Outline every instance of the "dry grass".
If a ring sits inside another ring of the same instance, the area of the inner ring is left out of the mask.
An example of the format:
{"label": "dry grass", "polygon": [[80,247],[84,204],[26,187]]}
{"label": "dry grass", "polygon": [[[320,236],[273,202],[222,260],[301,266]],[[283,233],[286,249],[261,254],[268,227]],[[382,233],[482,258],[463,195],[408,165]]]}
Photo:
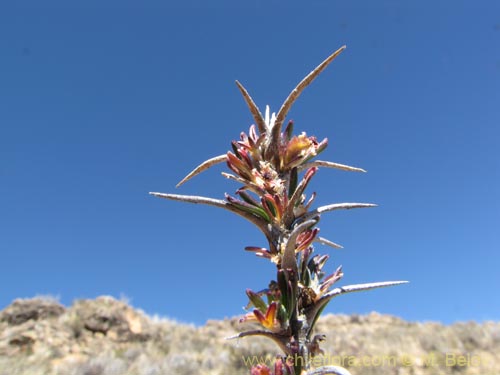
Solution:
{"label": "dry grass", "polygon": [[[70,308],[63,307],[55,301],[42,298],[16,301],[0,313],[0,375],[158,375],[163,374],[188,375],[249,375],[249,369],[242,359],[279,354],[273,343],[263,338],[251,338],[229,341],[224,339],[243,329],[236,319],[209,322],[200,328],[164,319],[152,318],[122,302],[109,297],[101,297],[95,300],[76,301]],[[500,375],[500,322],[490,322],[482,324],[471,322],[446,326],[436,323],[411,323],[394,317],[373,313],[365,316],[326,315],[317,324],[317,332],[327,334],[327,340],[322,346],[326,353],[316,361],[337,364],[341,361],[355,375],[414,375],[425,374]]]}

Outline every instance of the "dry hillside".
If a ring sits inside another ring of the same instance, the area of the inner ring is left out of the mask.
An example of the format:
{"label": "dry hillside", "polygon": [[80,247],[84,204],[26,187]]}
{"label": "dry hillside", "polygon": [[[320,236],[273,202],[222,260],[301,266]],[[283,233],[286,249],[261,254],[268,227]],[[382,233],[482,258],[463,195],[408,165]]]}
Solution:
{"label": "dry hillside", "polygon": [[[264,339],[250,338],[233,341],[224,340],[243,328],[235,319],[208,322],[202,327],[181,324],[165,319],[152,318],[122,302],[109,297],[100,297],[95,300],[79,300],[68,308],[49,298],[40,298],[17,300],[0,312],[0,375],[50,375],[154,375],[165,374],[182,375],[249,374],[247,361],[256,360],[267,353],[276,354],[277,350],[273,343]],[[323,344],[324,356],[316,358],[317,363],[342,364],[350,369],[353,375],[454,374],[500,375],[500,322],[489,322],[481,324],[470,322],[446,326],[436,323],[412,323],[390,316],[373,313],[365,316],[326,315],[317,325],[318,332],[327,334],[327,341]]]}

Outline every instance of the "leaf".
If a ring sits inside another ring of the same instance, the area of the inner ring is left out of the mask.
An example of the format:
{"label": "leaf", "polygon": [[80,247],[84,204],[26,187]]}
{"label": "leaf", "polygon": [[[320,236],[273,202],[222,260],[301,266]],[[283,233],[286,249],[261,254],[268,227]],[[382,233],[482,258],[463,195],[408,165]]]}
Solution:
{"label": "leaf", "polygon": [[254,292],[247,288],[246,293],[249,299],[253,305],[254,306],[263,313],[265,314],[268,308],[267,305],[258,294]]}
{"label": "leaf", "polygon": [[278,272],[277,277],[277,281],[281,296],[281,304],[285,309],[287,313],[287,315],[290,307],[290,299],[288,285],[287,279],[285,273],[283,269],[279,269]]}
{"label": "leaf", "polygon": [[264,133],[266,132],[266,127],[264,119],[259,109],[247,91],[244,87],[240,82],[236,80],[236,84],[238,88],[242,94],[244,99],[247,104],[259,130],[259,132]]}
{"label": "leaf", "polygon": [[258,217],[271,223],[271,219],[267,213],[264,209],[258,206],[255,206],[239,200],[227,194],[226,195],[226,199],[227,199],[229,204],[237,209],[248,213]]}
{"label": "leaf", "polygon": [[225,153],[224,155],[220,155],[207,160],[202,163],[198,166],[179,182],[176,186],[176,188],[177,188],[195,176],[199,174],[212,166],[223,162],[227,160],[227,156]]}
{"label": "leaf", "polygon": [[267,221],[264,219],[250,212],[247,212],[236,207],[230,203],[223,200],[199,196],[180,195],[174,194],[170,194],[155,192],[148,193],[156,197],[167,199],[197,204],[204,204],[213,206],[225,209],[234,213],[244,218],[249,221],[253,224],[257,226],[261,232],[265,235],[269,242],[271,240],[271,235],[269,230],[267,226]]}
{"label": "leaf", "polygon": [[290,93],[282,105],[276,117],[275,123],[272,132],[269,146],[265,156],[275,155],[278,148],[279,139],[281,131],[282,124],[294,102],[299,97],[302,92],[325,68],[347,47],[343,46],[328,57],[304,78]]}
{"label": "leaf", "polygon": [[296,274],[298,273],[296,257],[295,249],[296,245],[297,237],[303,232],[313,226],[317,224],[318,220],[312,219],[303,222],[295,227],[289,237],[286,244],[284,252],[282,256],[282,268],[286,270],[290,269]]}
{"label": "leaf", "polygon": [[287,127],[285,129],[284,133],[285,141],[288,142],[291,140],[293,134],[293,130],[294,124],[292,120],[291,119],[288,123]]}
{"label": "leaf", "polygon": [[309,324],[309,332],[311,331],[321,312],[326,306],[330,301],[333,298],[339,295],[349,293],[370,290],[372,289],[386,287],[404,284],[408,283],[408,281],[390,281],[386,282],[381,282],[361,284],[350,285],[343,287],[338,287],[323,295],[315,304],[308,308],[305,312],[306,317]]}
{"label": "leaf", "polygon": [[300,170],[306,169],[312,167],[322,167],[333,168],[342,170],[346,171],[365,172],[367,171],[365,169],[350,166],[338,163],[331,162],[327,161],[316,160],[316,161],[309,162],[304,164],[300,166],[299,167]]}
{"label": "leaf", "polygon": [[305,174],[303,178],[295,190],[291,198],[290,199],[284,215],[284,220],[286,224],[287,224],[294,219],[293,209],[298,205],[299,201],[309,182],[316,172],[318,168],[314,167],[308,170]]}
{"label": "leaf", "polygon": [[255,206],[260,207],[260,206],[257,201],[252,198],[249,194],[243,191],[239,191],[238,194],[245,202],[251,205]]}
{"label": "leaf", "polygon": [[291,338],[287,335],[283,335],[267,331],[259,330],[253,330],[251,331],[247,331],[225,338],[228,340],[250,336],[263,336],[268,338],[274,341],[286,355],[292,355],[292,351],[287,344]]}
{"label": "leaf", "polygon": [[297,187],[298,181],[298,168],[296,167],[294,167],[290,172],[288,198],[290,199],[293,195]]}
{"label": "leaf", "polygon": [[343,249],[343,246],[340,245],[325,238],[321,237],[317,237],[314,241],[322,244],[325,245],[338,249]]}
{"label": "leaf", "polygon": [[304,215],[304,219],[307,219],[311,217],[316,216],[325,212],[327,212],[342,209],[366,208],[377,207],[377,205],[376,204],[364,203],[335,203],[337,204],[333,204],[322,206],[311,211]]}

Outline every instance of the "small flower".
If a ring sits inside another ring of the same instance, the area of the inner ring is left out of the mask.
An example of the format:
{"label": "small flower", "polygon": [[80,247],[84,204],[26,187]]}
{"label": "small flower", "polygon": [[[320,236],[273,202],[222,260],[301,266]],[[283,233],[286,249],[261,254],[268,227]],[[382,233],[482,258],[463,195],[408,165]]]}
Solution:
{"label": "small flower", "polygon": [[257,168],[252,170],[252,175],[254,184],[264,191],[270,193],[278,194],[279,195],[283,195],[284,189],[285,189],[284,182],[270,163],[265,161],[260,161],[258,170]]}
{"label": "small flower", "polygon": [[320,286],[320,296],[327,292],[331,286],[343,277],[342,267],[340,266],[339,266],[334,273],[330,275],[324,279]]}
{"label": "small flower", "polygon": [[259,308],[254,309],[252,313],[247,313],[244,317],[240,319],[240,323],[243,322],[253,322],[257,321],[265,328],[271,331],[276,332],[281,330],[281,325],[277,318],[278,303],[272,302],[267,308],[265,314]]}
{"label": "small flower", "polygon": [[243,132],[240,135],[240,141],[236,142],[232,141],[232,146],[233,150],[243,149],[249,152],[251,156],[255,163],[256,163],[262,160],[262,150],[261,146],[265,140],[266,137],[265,134],[258,135],[254,125],[250,126],[248,135]]}
{"label": "small flower", "polygon": [[266,365],[262,364],[257,365],[252,367],[251,371],[251,375],[289,375],[293,374],[293,366],[285,360],[279,356],[275,359],[274,372],[272,372]]}
{"label": "small flower", "polygon": [[[321,281],[322,276],[322,272],[318,268],[317,272],[312,275],[310,282],[303,290],[307,289],[307,295],[313,298],[307,302],[315,302],[319,300],[323,295],[327,293],[332,285],[338,281],[343,277],[342,267],[339,266],[334,273],[330,275]],[[327,258],[324,258],[325,263]]]}
{"label": "small flower", "polygon": [[271,372],[271,370],[266,365],[260,364],[259,365],[253,366],[251,370],[251,375],[272,375]]}
{"label": "small flower", "polygon": [[269,306],[267,310],[265,316],[261,311],[257,309],[254,310],[254,314],[261,325],[270,330],[275,331],[280,329],[280,325],[277,319],[277,302],[272,302]]}
{"label": "small flower", "polygon": [[325,148],[327,144],[327,139],[325,139],[319,144],[315,136],[308,137],[304,131],[302,134],[294,137],[281,148],[281,169],[285,170],[289,170],[300,165],[315,156]]}

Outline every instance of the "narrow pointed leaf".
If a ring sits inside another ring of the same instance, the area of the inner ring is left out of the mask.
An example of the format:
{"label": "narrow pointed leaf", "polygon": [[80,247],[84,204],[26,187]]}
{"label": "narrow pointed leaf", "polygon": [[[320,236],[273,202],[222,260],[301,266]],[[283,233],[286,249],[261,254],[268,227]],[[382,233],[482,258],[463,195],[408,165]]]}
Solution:
{"label": "narrow pointed leaf", "polygon": [[225,338],[228,340],[239,338],[243,338],[249,336],[263,336],[268,338],[274,341],[286,355],[292,355],[291,349],[287,345],[289,340],[289,336],[283,335],[261,330],[255,330],[249,331],[242,332],[236,335]]}
{"label": "narrow pointed leaf", "polygon": [[[286,225],[294,219],[294,215],[293,210],[297,205],[299,201],[309,182],[316,172],[318,168],[314,167],[308,170],[305,174],[303,178],[296,188],[288,203],[287,208],[284,214],[284,221]],[[313,216],[315,215],[310,215]]]}
{"label": "narrow pointed leaf", "polygon": [[242,94],[244,99],[247,104],[252,115],[253,116],[260,133],[265,133],[266,131],[266,127],[264,119],[259,109],[247,91],[244,87],[240,82],[236,80],[236,84]]}
{"label": "narrow pointed leaf", "polygon": [[282,124],[294,102],[299,97],[302,92],[324,69],[347,47],[344,45],[327,58],[305,77],[291,92],[282,105],[276,117],[274,128],[272,130],[271,141],[268,153],[268,155],[272,155],[277,148],[281,131]]}
{"label": "narrow pointed leaf", "polygon": [[231,147],[233,151],[233,154],[239,157],[238,154],[238,146],[236,142],[234,141],[232,142],[231,143]]}
{"label": "narrow pointed leaf", "polygon": [[336,288],[324,295],[320,300],[328,300],[338,295],[348,293],[364,291],[379,288],[400,285],[410,283],[407,281],[388,281],[386,282],[381,282],[358,284],[350,285]]}
{"label": "narrow pointed leaf", "polygon": [[261,202],[262,208],[263,208],[270,218],[274,218],[277,219],[278,215],[277,208],[274,201],[270,196],[271,195],[267,194],[261,198]]}
{"label": "narrow pointed leaf", "polygon": [[228,205],[225,201],[217,199],[207,197],[197,196],[183,195],[153,192],[148,193],[156,197],[185,202],[197,204],[205,204],[209,205],[223,208],[228,209]]}
{"label": "narrow pointed leaf", "polygon": [[322,244],[325,245],[338,249],[343,249],[343,246],[327,239],[322,237],[317,237],[314,241]]}
{"label": "narrow pointed leaf", "polygon": [[176,186],[177,188],[195,176],[199,174],[212,166],[223,162],[227,160],[227,156],[225,153],[224,155],[220,155],[213,158],[207,160],[198,166],[179,182]]}
{"label": "narrow pointed leaf", "polygon": [[316,197],[316,192],[313,192],[311,195],[311,196],[305,206],[305,210],[309,210]]}
{"label": "narrow pointed leaf", "polygon": [[341,209],[345,209],[364,208],[377,207],[377,205],[376,204],[364,203],[336,203],[338,204],[333,204],[322,206],[311,211],[307,213],[304,217],[305,219],[327,212]]}
{"label": "narrow pointed leaf", "polygon": [[315,210],[317,213],[321,213],[340,209],[347,209],[362,208],[377,207],[377,205],[376,204],[366,203],[338,203],[340,204],[335,204],[327,205],[320,207]]}
{"label": "narrow pointed leaf", "polygon": [[288,195],[289,200],[293,195],[297,187],[298,181],[298,168],[296,167],[294,167],[290,172]]}
{"label": "narrow pointed leaf", "polygon": [[288,288],[287,279],[284,271],[282,268],[278,270],[277,281],[278,281],[278,285],[281,295],[281,305],[286,309],[287,313],[287,315],[290,309],[290,298]]}
{"label": "narrow pointed leaf", "polygon": [[251,189],[251,190],[255,188],[252,183],[238,176],[229,173],[223,172],[221,172],[221,175],[227,179],[229,179],[237,182],[242,184],[243,186],[237,190],[239,196],[240,192],[246,189]]}
{"label": "narrow pointed leaf", "polygon": [[258,202],[254,199],[247,193],[243,191],[239,191],[238,194],[246,203],[259,207],[259,206]]}
{"label": "narrow pointed leaf", "polygon": [[289,300],[289,304],[288,315],[287,320],[289,321],[294,314],[296,314],[297,302],[298,302],[296,297],[297,295],[297,274],[293,271],[287,270],[285,274],[287,278],[287,284],[288,292],[290,297]]}
{"label": "narrow pointed leaf", "polygon": [[327,161],[316,160],[311,162],[304,164],[300,166],[300,170],[306,169],[314,166],[318,167],[322,167],[333,168],[348,171],[363,172],[367,172],[364,169],[350,166],[338,163],[331,162]]}
{"label": "narrow pointed leaf", "polygon": [[252,223],[257,226],[266,237],[270,242],[271,240],[269,231],[267,228],[267,222],[261,218],[251,213],[246,212],[225,201],[212,198],[198,196],[194,196],[171,194],[152,192],[148,193],[156,197],[167,199],[197,204],[204,204],[221,208],[225,209],[234,213],[244,218]]}
{"label": "narrow pointed leaf", "polygon": [[291,139],[293,134],[293,130],[294,124],[292,120],[290,120],[284,132],[285,139],[288,143]]}
{"label": "narrow pointed leaf", "polygon": [[312,329],[320,314],[323,309],[324,309],[331,299],[339,295],[344,294],[369,290],[379,288],[405,284],[409,281],[389,281],[387,282],[380,282],[361,284],[350,285],[336,288],[325,294],[313,305],[306,310],[305,315],[306,313],[307,320],[310,324],[310,329]]}
{"label": "narrow pointed leaf", "polygon": [[271,219],[267,213],[263,208],[246,203],[247,202],[237,200],[237,199],[226,194],[226,198],[230,206],[237,208],[237,209],[248,213],[258,217],[268,222],[271,222]]}
{"label": "narrow pointed leaf", "polygon": [[229,179],[233,180],[240,183],[245,186],[241,187],[244,189],[247,188],[257,193],[261,190],[254,184],[250,181],[243,179],[242,177],[236,176],[226,172],[221,172],[221,175],[226,178]]}

